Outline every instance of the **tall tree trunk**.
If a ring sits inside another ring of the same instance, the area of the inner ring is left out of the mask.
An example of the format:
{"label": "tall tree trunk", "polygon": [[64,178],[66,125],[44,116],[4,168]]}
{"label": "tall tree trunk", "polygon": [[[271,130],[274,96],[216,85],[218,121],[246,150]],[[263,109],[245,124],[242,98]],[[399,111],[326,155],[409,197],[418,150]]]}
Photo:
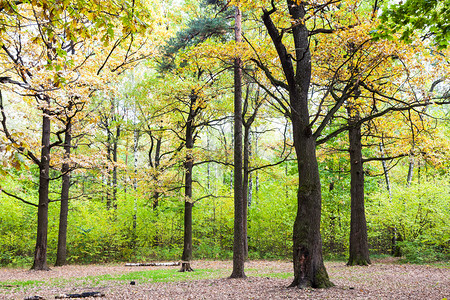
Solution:
{"label": "tall tree trunk", "polygon": [[[158,209],[160,195],[158,183],[159,177],[159,167],[161,159],[160,151],[162,142],[162,136],[154,136],[150,130],[149,134],[151,141],[151,146],[148,154],[149,156],[149,162],[150,166],[154,169],[152,173],[153,173],[152,178],[155,183],[155,189],[152,194],[151,199],[152,207],[157,219],[159,214]],[[162,238],[159,233],[157,226],[155,229],[155,234],[153,244],[153,246],[159,246],[162,242]],[[153,154],[153,149],[155,145],[156,141],[155,153]],[[152,156],[153,155],[153,159]]]}
{"label": "tall tree trunk", "polygon": [[[50,129],[51,123],[48,110],[44,108],[43,113],[42,133],[41,148],[41,159],[39,167],[39,203],[38,210],[37,231],[37,235],[35,248],[34,261],[33,265],[31,269],[36,270],[49,270],[47,263],[47,244],[48,222],[49,189],[49,173],[50,151]],[[46,103],[49,103],[48,99]]]}
{"label": "tall tree trunk", "polygon": [[[257,170],[255,173],[255,202],[256,204],[258,199],[259,193],[259,174]],[[255,132],[255,142],[254,157],[258,157],[258,136]],[[249,208],[252,204],[252,201],[249,202]],[[253,200],[251,197],[250,200]]]}
{"label": "tall tree trunk", "polygon": [[[252,200],[253,194],[253,180],[252,173],[250,173],[249,166],[247,166],[248,174],[248,191],[247,205],[247,209],[250,209],[251,207]],[[248,152],[249,160],[252,155],[253,155],[252,150],[252,139],[253,137],[251,131],[249,133],[248,147],[249,154]]]}
{"label": "tall tree trunk", "polygon": [[[155,170],[153,178],[157,184],[158,180],[158,168],[160,164],[161,156],[160,158],[160,153],[162,141],[162,137],[155,137],[155,139],[152,135],[152,144],[154,138],[156,141],[156,145],[154,157],[154,164],[152,161],[151,166],[155,168]],[[160,187],[156,187],[158,188],[153,192],[152,199],[152,206],[155,211],[158,206],[159,202],[160,193],[158,189]],[[151,152],[150,154],[150,160],[151,158]]]}
{"label": "tall tree trunk", "polygon": [[[245,254],[245,248],[246,232],[244,228],[246,216],[246,207],[243,196],[242,159],[242,103],[242,62],[240,58],[236,56],[234,64],[234,207],[234,232],[233,255],[233,270],[230,278],[245,278],[246,276],[244,272]],[[241,12],[239,8],[235,6],[235,39],[236,43],[241,43]]]}
{"label": "tall tree trunk", "polygon": [[247,260],[248,258],[248,239],[247,228],[248,224],[247,219],[248,213],[249,197],[249,176],[250,172],[249,171],[250,149],[250,128],[251,124],[250,122],[244,125],[244,142],[243,165],[243,206],[244,222],[243,226],[244,236],[244,259]]}
{"label": "tall tree trunk", "polygon": [[70,180],[70,175],[69,170],[70,166],[67,161],[70,157],[72,135],[71,134],[71,119],[69,119],[67,123],[66,128],[64,146],[65,153],[64,158],[66,161],[63,163],[61,171],[63,175],[62,176],[62,183],[60,205],[60,210],[59,227],[58,238],[57,255],[56,259],[55,266],[62,266],[66,264],[67,254],[67,247],[66,243],[67,239],[68,213],[69,200]]}
{"label": "tall tree trunk", "polygon": [[351,171],[351,210],[350,233],[349,259],[347,265],[351,266],[356,265],[370,265],[368,240],[367,235],[367,229],[364,206],[364,176],[362,155],[361,132],[361,125],[357,123],[359,120],[359,113],[350,107],[348,108],[349,122],[349,147]]}
{"label": "tall tree trunk", "polygon": [[194,139],[193,135],[194,131],[194,124],[193,124],[197,109],[195,106],[197,96],[193,91],[190,97],[191,99],[190,110],[186,125],[186,160],[184,164],[185,170],[185,200],[184,223],[184,245],[182,257],[182,266],[179,272],[189,272],[193,271],[191,266],[192,252],[192,209],[193,205],[192,196],[192,185],[193,159],[192,151],[194,143]]}
{"label": "tall tree trunk", "polygon": [[315,140],[304,133],[309,129],[299,124],[295,117],[293,117],[293,126],[294,140],[298,164],[299,182],[298,195],[297,193],[298,208],[293,231],[293,242],[294,280],[291,285],[301,288],[310,286],[316,288],[323,288],[332,286],[325,268],[322,255],[322,242],[320,232],[321,204],[321,187],[315,149]]}
{"label": "tall tree trunk", "polygon": [[245,236],[244,245],[244,256],[247,261],[248,257],[248,210],[251,204],[252,188],[251,174],[249,168],[251,152],[251,127],[256,118],[258,110],[262,102],[258,102],[259,100],[259,92],[256,93],[255,98],[255,106],[253,111],[246,121],[245,117],[247,113],[249,105],[249,97],[250,89],[248,84],[246,95],[244,102],[244,106],[242,115],[244,130],[244,143],[243,166],[243,192],[244,214],[244,238]]}
{"label": "tall tree trunk", "polygon": [[134,195],[133,200],[134,198],[133,207],[133,220],[132,224],[133,236],[132,243],[134,247],[136,245],[137,233],[137,160],[138,162],[137,156],[139,139],[140,135],[140,131],[137,129],[135,129],[134,132],[133,154],[134,162],[134,174],[133,185]]}
{"label": "tall tree trunk", "polygon": [[[108,167],[108,171],[106,175],[107,176],[106,189],[106,204],[108,211],[111,207],[111,189],[110,191],[111,183],[111,171],[109,165]],[[107,134],[107,158],[108,162],[111,162],[112,161],[111,156],[111,145],[112,147],[111,140],[111,135],[109,129],[110,128],[106,128]]]}
{"label": "tall tree trunk", "polygon": [[249,210],[251,207],[253,196],[253,178],[251,172],[249,175],[248,192],[248,197],[247,206]]}
{"label": "tall tree trunk", "polygon": [[116,134],[113,140],[113,164],[114,162],[113,170],[112,187],[113,189],[112,206],[115,210],[117,207],[117,165],[118,157],[117,159],[118,151],[118,141],[120,137],[121,132],[120,125],[117,125],[116,130]]}
{"label": "tall tree trunk", "polygon": [[309,47],[308,30],[302,21],[306,13],[303,2],[297,2],[288,0],[287,4],[291,17],[298,22],[292,29],[293,40],[295,45],[296,68],[294,69],[292,57],[284,45],[279,31],[271,19],[271,14],[276,10],[264,11],[262,18],[279,56],[286,80],[290,103],[290,114],[293,130],[293,137],[298,165],[299,183],[297,198],[298,208],[293,230],[293,253],[294,279],[290,286],[302,288],[306,287],[323,288],[332,286],[323,262],[322,249],[322,241],[320,231],[321,207],[321,188],[318,165],[316,155],[316,141],[309,124],[308,93],[311,76],[311,58]]}
{"label": "tall tree trunk", "polygon": [[[211,189],[211,163],[208,162],[207,165],[207,192],[210,193]],[[210,149],[210,134],[209,129],[206,133],[207,144],[206,148],[209,149]]]}

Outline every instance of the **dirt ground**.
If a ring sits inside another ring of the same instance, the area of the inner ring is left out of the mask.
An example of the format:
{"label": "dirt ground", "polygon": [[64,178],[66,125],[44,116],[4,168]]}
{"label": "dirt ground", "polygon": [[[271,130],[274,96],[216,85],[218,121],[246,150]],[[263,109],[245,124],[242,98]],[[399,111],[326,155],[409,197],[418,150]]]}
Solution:
{"label": "dirt ground", "polygon": [[[79,280],[79,278],[90,278],[101,275],[118,275],[138,271],[158,269],[170,269],[175,271],[180,267],[127,267],[123,265],[89,265],[83,266],[73,265],[53,268],[49,271],[32,271],[25,269],[16,269],[6,268],[0,269],[0,299],[23,299],[37,295],[45,299],[53,299],[63,293],[78,293],[94,291],[104,293],[105,297],[89,299],[280,299],[422,299],[428,300],[450,298],[450,268],[400,264],[390,261],[376,262],[368,267],[348,267],[342,262],[327,262],[326,266],[331,279],[336,286],[328,289],[306,289],[286,288],[293,278],[286,279],[286,273],[292,273],[292,263],[277,261],[253,261],[246,263],[246,269],[253,270],[247,279],[228,279],[232,266],[231,261],[196,261],[192,264],[195,269],[217,270],[217,278],[196,280],[168,282],[136,281],[136,285],[131,285],[129,281],[119,280]],[[22,286],[17,281],[35,281],[43,281]]]}

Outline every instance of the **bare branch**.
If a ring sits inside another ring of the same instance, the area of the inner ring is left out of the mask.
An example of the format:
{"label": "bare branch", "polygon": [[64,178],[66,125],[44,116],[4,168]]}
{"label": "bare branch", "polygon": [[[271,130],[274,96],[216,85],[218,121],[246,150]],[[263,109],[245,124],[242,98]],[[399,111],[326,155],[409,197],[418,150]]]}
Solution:
{"label": "bare branch", "polygon": [[410,154],[408,153],[400,154],[395,156],[387,157],[375,157],[362,159],[362,163],[373,161],[386,161],[395,159],[407,156]]}
{"label": "bare branch", "polygon": [[0,192],[2,192],[7,195],[11,197],[21,201],[26,204],[31,205],[35,207],[38,207],[38,205],[34,203],[28,201],[20,197],[5,191],[6,190],[0,189]]}

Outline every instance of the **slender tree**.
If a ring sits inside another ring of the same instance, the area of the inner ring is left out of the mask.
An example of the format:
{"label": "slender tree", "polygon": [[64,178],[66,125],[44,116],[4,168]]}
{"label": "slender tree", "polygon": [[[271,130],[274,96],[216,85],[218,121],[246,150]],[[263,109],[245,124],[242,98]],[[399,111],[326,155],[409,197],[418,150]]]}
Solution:
{"label": "slender tree", "polygon": [[192,176],[194,159],[192,152],[194,145],[194,136],[195,126],[194,122],[195,118],[201,111],[201,106],[196,105],[198,97],[193,90],[190,96],[189,95],[190,100],[189,113],[186,122],[185,131],[185,139],[186,155],[184,164],[185,172],[185,192],[184,231],[184,242],[182,258],[182,266],[179,272],[189,272],[193,271],[190,264],[192,257],[192,209],[193,205],[192,194],[192,182],[193,184]]}
{"label": "slender tree", "polygon": [[[230,278],[245,278],[244,268],[245,258],[245,244],[246,236],[244,236],[246,232],[244,228],[246,215],[246,205],[244,202],[243,189],[242,164],[243,166],[242,145],[242,127],[243,123],[242,118],[242,61],[240,57],[236,57],[234,63],[234,188],[234,231],[233,254],[233,270]],[[241,43],[242,17],[240,9],[236,5],[235,10],[235,39],[236,43]]]}
{"label": "slender tree", "polygon": [[59,224],[58,239],[57,252],[55,266],[61,266],[67,264],[67,227],[69,204],[70,176],[70,167],[69,163],[70,155],[72,144],[71,142],[72,138],[72,122],[69,118],[66,125],[66,129],[64,141],[64,161],[61,168],[62,178],[60,211]]}
{"label": "slender tree", "polygon": [[349,139],[350,168],[351,180],[350,186],[351,204],[350,237],[349,258],[347,265],[367,265],[371,263],[369,255],[369,250],[366,220],[364,206],[364,175],[361,136],[361,124],[357,122],[360,120],[358,109],[352,109],[352,104],[349,104],[347,108],[349,117],[348,121],[349,129],[348,131]]}
{"label": "slender tree", "polygon": [[245,256],[244,254],[245,259],[248,259],[248,238],[247,229],[248,209],[251,204],[251,198],[252,192],[250,163],[251,149],[251,141],[250,137],[252,124],[253,124],[256,118],[258,111],[261,106],[263,102],[260,98],[258,89],[254,96],[254,105],[253,110],[246,119],[246,115],[248,112],[252,96],[250,96],[251,91],[250,87],[250,83],[248,83],[245,96],[242,115],[242,120],[244,129],[243,152],[243,192],[244,214],[244,239],[245,247],[244,245]]}

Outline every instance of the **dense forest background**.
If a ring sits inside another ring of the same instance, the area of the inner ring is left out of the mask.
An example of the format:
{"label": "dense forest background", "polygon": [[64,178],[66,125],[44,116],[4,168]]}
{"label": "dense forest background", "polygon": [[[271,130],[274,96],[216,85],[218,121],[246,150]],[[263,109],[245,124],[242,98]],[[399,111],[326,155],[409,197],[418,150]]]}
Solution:
{"label": "dense forest background", "polygon": [[[64,180],[68,181],[67,257],[69,264],[120,261],[179,260],[183,251],[185,201],[193,204],[193,259],[231,259],[233,254],[233,142],[233,58],[242,57],[243,80],[244,162],[248,185],[246,192],[249,259],[291,259],[293,227],[297,209],[298,170],[293,147],[293,135],[287,111],[287,97],[276,78],[282,74],[270,38],[262,26],[260,6],[271,8],[270,3],[241,2],[244,41],[237,43],[233,40],[233,7],[219,1],[159,1],[107,7],[85,11],[81,9],[87,2],[75,1],[79,7],[64,7],[77,13],[65,15],[63,10],[50,13],[44,1],[22,5],[7,1],[0,8],[2,16],[1,86],[2,130],[0,149],[0,266],[32,265],[34,255],[43,160],[37,155],[43,147],[43,124],[49,123],[48,258],[51,263],[56,261]],[[449,259],[450,252],[450,175],[449,171],[450,135],[450,107],[444,103],[449,97],[449,53],[441,39],[436,44],[423,33],[403,33],[409,40],[401,39],[401,33],[390,32],[391,37],[373,35],[373,31],[380,26],[376,4],[365,2],[330,4],[328,11],[319,0],[306,22],[326,24],[338,29],[319,32],[309,37],[314,65],[310,91],[312,119],[323,121],[317,148],[322,196],[321,231],[325,258],[347,258],[349,247],[350,221],[350,168],[348,124],[357,116],[366,122],[360,122],[364,175],[364,197],[370,255],[401,255],[406,261],[419,263]],[[368,81],[344,100],[342,107],[334,109],[349,87],[364,80]],[[289,34],[290,20],[281,9],[274,19]],[[185,172],[192,172],[192,196],[186,197]],[[409,109],[395,104],[399,98]],[[192,171],[187,170],[187,162],[192,162]]]}

